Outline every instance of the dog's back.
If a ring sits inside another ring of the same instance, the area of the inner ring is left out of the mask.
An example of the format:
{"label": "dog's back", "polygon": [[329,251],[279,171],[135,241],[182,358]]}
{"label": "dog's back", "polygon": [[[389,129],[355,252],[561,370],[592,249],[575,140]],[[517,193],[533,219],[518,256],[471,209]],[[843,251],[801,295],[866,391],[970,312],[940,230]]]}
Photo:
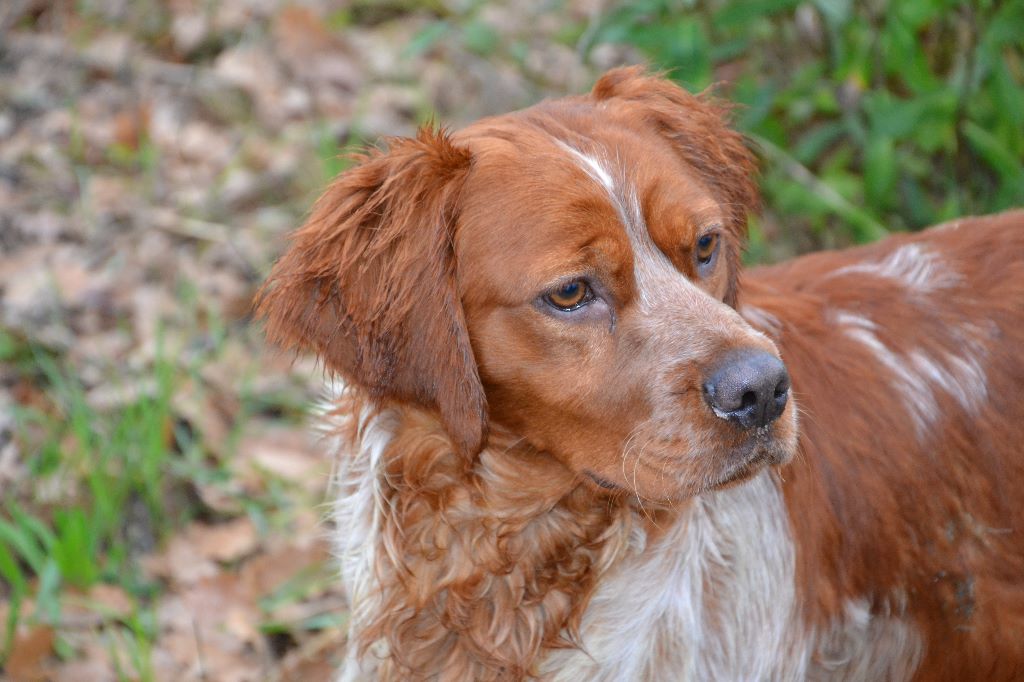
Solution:
{"label": "dog's back", "polygon": [[[792,376],[796,400],[801,407],[801,437],[797,460],[780,471],[798,558],[797,580],[808,617],[823,631],[845,622],[861,637],[878,638],[876,656],[908,644],[886,631],[887,615],[911,621],[922,641],[917,679],[1010,679],[1023,674],[1024,646],[1024,456],[1024,352],[1024,211],[956,221],[915,235],[902,235],[868,247],[818,254],[746,273],[743,299],[746,316],[775,338]],[[836,632],[837,660],[851,633]],[[873,627],[856,630],[857,615],[872,616]]]}

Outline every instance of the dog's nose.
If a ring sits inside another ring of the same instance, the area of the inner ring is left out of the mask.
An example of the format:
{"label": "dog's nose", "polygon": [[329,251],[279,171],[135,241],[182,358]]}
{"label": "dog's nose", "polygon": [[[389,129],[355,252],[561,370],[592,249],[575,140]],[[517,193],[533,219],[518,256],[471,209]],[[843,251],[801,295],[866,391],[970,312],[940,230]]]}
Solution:
{"label": "dog's nose", "polygon": [[785,365],[775,355],[759,350],[745,350],[731,355],[714,370],[703,386],[705,400],[719,417],[730,420],[746,429],[765,426],[779,417],[783,411],[788,399],[790,380]]}

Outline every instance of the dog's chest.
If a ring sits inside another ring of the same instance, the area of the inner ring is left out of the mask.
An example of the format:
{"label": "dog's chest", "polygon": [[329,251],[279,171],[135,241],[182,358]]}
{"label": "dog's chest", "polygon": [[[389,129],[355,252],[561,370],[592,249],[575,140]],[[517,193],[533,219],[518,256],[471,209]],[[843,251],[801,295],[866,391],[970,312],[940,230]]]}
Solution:
{"label": "dog's chest", "polygon": [[544,678],[558,682],[602,680],[822,680],[856,682],[911,679],[924,650],[919,632],[894,609],[883,616],[871,616],[865,600],[854,600],[823,631],[808,627],[799,614],[795,572],[795,548],[781,491],[768,472],[764,472],[747,484],[701,497],[688,514],[646,549],[640,537],[633,544],[635,553],[604,578],[587,609],[582,628],[583,649],[555,651],[544,661]]}
{"label": "dog's chest", "polygon": [[600,583],[584,617],[582,630],[583,650],[554,651],[544,663],[545,677],[562,682],[574,680],[796,679],[802,676],[805,653],[795,608],[794,553],[780,491],[766,472],[745,485],[698,498],[684,516],[647,548],[642,537],[633,539],[633,555],[626,558]]}

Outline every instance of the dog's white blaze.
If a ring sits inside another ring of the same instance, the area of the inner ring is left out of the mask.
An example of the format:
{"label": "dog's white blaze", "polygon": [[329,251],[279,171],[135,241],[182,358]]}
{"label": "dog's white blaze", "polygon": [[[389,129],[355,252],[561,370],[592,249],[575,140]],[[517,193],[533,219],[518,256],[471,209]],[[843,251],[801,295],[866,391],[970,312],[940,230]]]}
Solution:
{"label": "dog's white blaze", "polygon": [[[920,349],[914,350],[907,354],[900,354],[887,347],[877,336],[878,325],[869,318],[844,311],[834,311],[833,316],[835,323],[843,328],[843,333],[870,349],[879,362],[890,371],[892,388],[903,398],[904,405],[914,422],[918,437],[923,438],[930,432],[930,428],[940,415],[935,389],[952,396],[969,415],[976,415],[987,397],[987,376],[983,366],[986,351],[981,339],[973,332],[962,342],[969,351],[965,358],[945,351],[940,359],[930,356]],[[964,328],[975,329],[971,324]]]}
{"label": "dog's white blaze", "polygon": [[737,338],[741,336],[765,336],[759,331],[752,328],[733,310],[703,290],[677,269],[650,237],[635,186],[628,181],[627,174],[620,164],[608,163],[606,154],[584,153],[563,141],[555,138],[557,145],[568,153],[585,173],[605,190],[624,227],[634,254],[633,264],[640,311],[652,323],[645,333],[652,348],[659,348],[668,361],[665,369],[670,372],[673,364],[705,357],[713,350],[715,338]]}
{"label": "dog's white blaze", "polygon": [[902,246],[893,251],[881,261],[856,263],[837,269],[828,276],[833,277],[858,273],[893,280],[915,292],[924,293],[955,286],[963,280],[958,273],[947,267],[938,255],[919,244],[910,243]]}
{"label": "dog's white blaze", "polygon": [[[552,138],[594,182],[603,188],[619,217],[631,246],[639,312],[644,322],[642,332],[645,348],[662,358],[651,384],[652,393],[659,395],[643,436],[631,438],[623,449],[622,474],[626,481],[635,480],[636,473],[654,432],[662,438],[677,438],[687,442],[690,460],[699,460],[702,453],[716,450],[717,443],[701,448],[695,431],[680,423],[677,403],[663,397],[673,384],[680,365],[709,359],[720,347],[722,339],[748,339],[752,345],[756,337],[766,338],[763,333],[747,324],[737,312],[708,293],[680,272],[650,236],[636,188],[622,164],[609,162],[610,153],[586,153],[562,140]],[[719,480],[721,472],[714,476],[709,470],[706,484]]]}
{"label": "dog's white blaze", "polygon": [[594,154],[585,153],[561,140],[555,139],[558,146],[570,154],[582,169],[605,190],[625,229],[634,253],[634,269],[639,297],[644,308],[649,310],[657,304],[660,297],[672,296],[679,300],[679,296],[713,299],[678,271],[667,256],[660,250],[650,237],[635,186],[629,182],[623,169]]}
{"label": "dog's white blaze", "polygon": [[584,167],[590,176],[597,180],[605,189],[609,194],[619,209],[620,213],[625,214],[613,180],[611,175],[594,156],[585,154],[574,148],[566,144],[559,141],[560,145],[574,156]]}

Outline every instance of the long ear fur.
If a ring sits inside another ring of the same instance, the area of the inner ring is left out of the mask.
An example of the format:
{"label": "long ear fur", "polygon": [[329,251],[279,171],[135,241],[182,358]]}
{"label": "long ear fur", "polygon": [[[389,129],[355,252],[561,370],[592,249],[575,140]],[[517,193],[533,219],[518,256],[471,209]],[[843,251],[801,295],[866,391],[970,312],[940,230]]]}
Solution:
{"label": "long ear fur", "polygon": [[597,101],[615,98],[635,103],[638,112],[668,140],[687,164],[696,171],[721,206],[726,209],[727,229],[732,241],[730,270],[731,274],[726,300],[731,306],[736,304],[740,250],[747,237],[747,213],[759,210],[760,200],[754,178],[757,168],[756,160],[744,137],[729,127],[729,106],[716,100],[706,92],[695,96],[663,77],[647,74],[643,67],[634,66],[611,70],[599,79],[590,95]]}
{"label": "long ear fur", "polygon": [[338,177],[317,202],[307,223],[293,234],[291,247],[275,265],[257,300],[257,313],[265,319],[268,339],[289,349],[316,351],[328,368],[367,390],[372,398],[380,402],[392,400],[415,403],[438,412],[455,445],[464,453],[476,454],[484,441],[486,404],[454,283],[455,267],[451,233],[457,210],[460,191],[471,161],[470,153],[453,145],[446,133],[422,129],[415,139],[393,139],[388,152],[374,151],[363,157],[359,165]]}

